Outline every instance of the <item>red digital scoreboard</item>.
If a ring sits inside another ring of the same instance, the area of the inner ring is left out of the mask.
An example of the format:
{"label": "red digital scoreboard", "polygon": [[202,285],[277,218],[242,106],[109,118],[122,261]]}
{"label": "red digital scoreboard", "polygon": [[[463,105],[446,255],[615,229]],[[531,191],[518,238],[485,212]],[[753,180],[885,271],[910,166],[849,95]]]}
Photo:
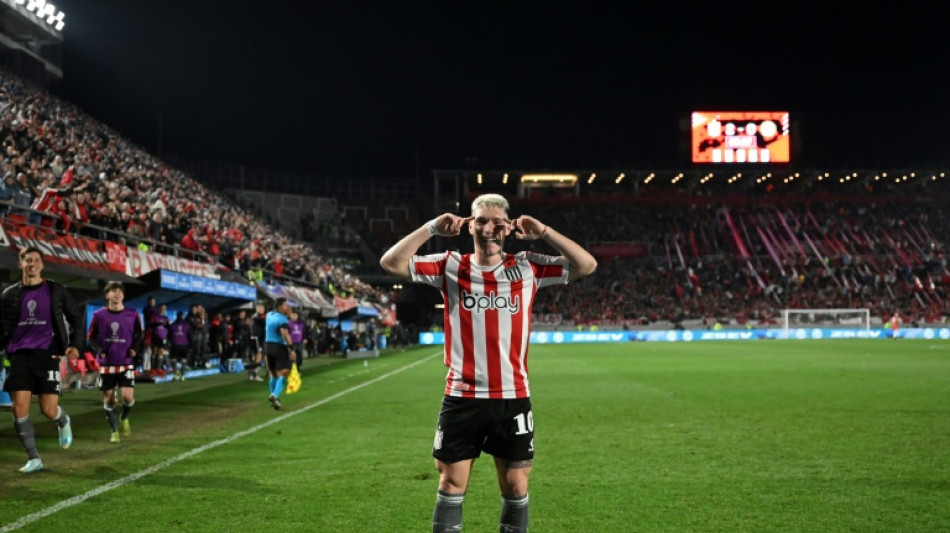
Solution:
{"label": "red digital scoreboard", "polygon": [[753,164],[790,163],[789,113],[785,111],[741,111],[733,112],[711,111],[694,111],[691,116],[691,155],[693,163],[714,164]]}

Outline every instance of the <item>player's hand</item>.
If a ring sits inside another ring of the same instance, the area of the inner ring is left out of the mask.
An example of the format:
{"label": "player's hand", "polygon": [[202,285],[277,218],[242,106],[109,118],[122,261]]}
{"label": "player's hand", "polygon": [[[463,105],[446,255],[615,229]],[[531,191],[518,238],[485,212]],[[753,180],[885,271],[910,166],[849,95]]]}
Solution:
{"label": "player's hand", "polygon": [[292,350],[290,352],[290,358],[292,362],[296,362],[297,359],[296,352]]}
{"label": "player's hand", "polygon": [[522,240],[536,240],[542,238],[547,228],[547,226],[531,216],[523,215],[510,222],[510,227],[516,238]]}
{"label": "player's hand", "polygon": [[71,346],[66,348],[65,354],[69,361],[77,360],[79,356],[79,352],[77,348]]}
{"label": "player's hand", "polygon": [[473,216],[465,217],[464,218],[450,213],[446,213],[432,220],[427,224],[430,234],[446,237],[456,236],[460,234],[463,227],[474,218]]}

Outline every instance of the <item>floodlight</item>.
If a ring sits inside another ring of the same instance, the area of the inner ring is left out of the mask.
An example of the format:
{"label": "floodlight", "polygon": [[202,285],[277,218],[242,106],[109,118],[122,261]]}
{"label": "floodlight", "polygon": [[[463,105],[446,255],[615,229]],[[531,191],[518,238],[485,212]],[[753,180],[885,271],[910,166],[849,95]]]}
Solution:
{"label": "floodlight", "polygon": [[578,178],[576,174],[524,174],[521,178],[521,182],[566,182],[572,184],[576,183]]}

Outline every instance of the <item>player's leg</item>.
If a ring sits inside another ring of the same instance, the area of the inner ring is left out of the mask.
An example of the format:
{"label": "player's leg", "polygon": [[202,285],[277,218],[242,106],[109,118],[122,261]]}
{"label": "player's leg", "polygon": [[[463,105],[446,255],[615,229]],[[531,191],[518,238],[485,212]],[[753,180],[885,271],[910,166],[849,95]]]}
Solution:
{"label": "player's leg", "polygon": [[41,412],[49,419],[55,421],[57,425],[61,447],[65,449],[71,447],[72,437],[70,419],[66,412],[59,407],[59,400],[62,388],[60,359],[48,356],[37,358],[38,366],[42,366],[42,376],[33,375],[34,383],[38,384],[38,390],[33,390],[38,396],[38,401]]}
{"label": "player's leg", "polygon": [[433,532],[461,531],[463,520],[462,507],[474,462],[480,454],[487,427],[486,402],[478,400],[465,399],[446,396],[443,399],[434,441],[432,454],[435,459],[435,465],[440,475],[436,503],[433,515]]}
{"label": "player's leg", "polygon": [[170,370],[174,371],[168,357],[165,341],[157,338],[154,343],[155,358],[158,362],[158,366],[164,370]]}
{"label": "player's leg", "polygon": [[[27,474],[44,468],[36,447],[35,428],[29,414],[33,394],[39,395],[49,390],[46,381],[49,377],[48,370],[53,367],[53,361],[46,361],[43,354],[19,354],[12,357],[10,373],[4,383],[4,389],[11,397],[15,431],[28,457],[27,463],[19,470]],[[57,370],[54,375],[56,388],[59,386],[59,374]],[[45,414],[51,408],[47,407],[43,410]]]}
{"label": "player's leg", "polygon": [[279,368],[273,371],[271,380],[272,384],[272,390],[270,400],[273,408],[277,410],[281,409],[282,405],[279,399],[281,395],[286,387],[288,369],[277,367]]}
{"label": "player's leg", "polygon": [[172,348],[172,357],[174,361],[174,368],[175,378],[181,381],[184,381],[189,351],[187,346],[173,345]]}
{"label": "player's leg", "polygon": [[110,442],[117,443],[120,441],[119,434],[119,423],[118,416],[115,411],[116,401],[115,395],[116,381],[116,374],[107,374],[102,376],[100,389],[103,393],[103,407],[110,430]]}
{"label": "player's leg", "polygon": [[263,381],[259,374],[263,359],[263,355],[261,343],[257,338],[251,338],[248,343],[246,348],[249,362],[247,366],[249,374],[249,380],[256,381]]}
{"label": "player's leg", "polygon": [[529,513],[528,479],[530,475],[532,460],[511,461],[506,459],[496,457],[495,462],[499,486],[502,498],[502,508],[499,523],[499,532],[504,533],[520,533],[528,531]]}
{"label": "player's leg", "polygon": [[15,390],[10,392],[12,403],[12,410],[14,417],[14,427],[18,437],[28,457],[28,461],[25,466],[20,469],[21,472],[29,473],[41,469],[43,465],[37,450],[35,438],[35,428],[29,416],[29,411],[32,394],[31,390]]}
{"label": "player's leg", "polygon": [[534,427],[530,399],[505,400],[492,404],[496,409],[492,415],[496,426],[485,444],[485,451],[493,455],[496,469],[498,484],[502,499],[502,506],[499,522],[499,532],[504,533],[522,533],[528,531],[529,517],[529,498],[528,482],[532,466],[534,451]]}
{"label": "player's leg", "polygon": [[521,460],[513,461],[506,459],[495,457],[495,463],[499,487],[502,496],[515,497],[528,494],[528,481],[530,474],[533,460]]}
{"label": "player's leg", "polygon": [[135,404],[134,393],[134,375],[130,370],[121,382],[121,387],[122,405],[120,417],[120,425],[122,436],[129,436],[131,432],[130,423],[130,416],[132,408]]}
{"label": "player's leg", "polygon": [[452,532],[461,531],[462,523],[462,506],[470,477],[474,459],[469,459],[448,463],[436,459],[435,464],[440,476],[436,502],[433,513],[433,533]]}
{"label": "player's leg", "polygon": [[265,345],[267,366],[270,374],[269,387],[270,392],[269,397],[269,401],[272,407],[276,410],[283,408],[278,396],[283,392],[286,382],[286,376],[289,369],[289,357],[284,347],[274,344]]}
{"label": "player's leg", "polygon": [[38,402],[42,413],[48,418],[56,423],[61,447],[66,450],[71,446],[73,438],[71,428],[71,421],[69,415],[59,405],[59,392],[40,394]]}

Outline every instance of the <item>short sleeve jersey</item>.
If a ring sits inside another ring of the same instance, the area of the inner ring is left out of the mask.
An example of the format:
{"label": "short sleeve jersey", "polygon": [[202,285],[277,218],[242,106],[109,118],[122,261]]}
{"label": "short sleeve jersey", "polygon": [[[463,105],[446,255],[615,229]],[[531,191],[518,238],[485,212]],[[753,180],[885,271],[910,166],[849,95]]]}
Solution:
{"label": "short sleeve jersey", "polygon": [[410,260],[411,280],[440,288],[444,300],[445,364],[449,368],[445,393],[449,396],[475,398],[526,398],[530,396],[527,359],[532,307],[537,288],[568,283],[569,264],[566,258],[527,252],[505,255],[503,260],[493,267],[482,267],[473,262],[473,254],[448,253],[416,256]]}
{"label": "short sleeve jersey", "polygon": [[281,334],[279,329],[288,327],[288,318],[284,315],[276,311],[267,312],[265,326],[265,343],[271,343],[286,344],[285,340]]}

